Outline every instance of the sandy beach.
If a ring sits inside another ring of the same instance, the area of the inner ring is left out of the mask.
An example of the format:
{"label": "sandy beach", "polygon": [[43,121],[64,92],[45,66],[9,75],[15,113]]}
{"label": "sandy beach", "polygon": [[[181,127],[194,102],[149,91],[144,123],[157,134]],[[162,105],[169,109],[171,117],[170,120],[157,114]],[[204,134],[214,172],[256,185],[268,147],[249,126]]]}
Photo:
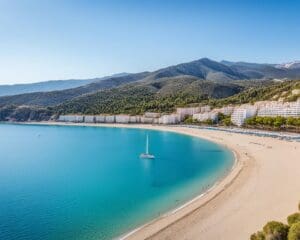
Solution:
{"label": "sandy beach", "polygon": [[[143,128],[177,132],[203,138],[226,146],[235,152],[237,160],[231,172],[204,195],[193,200],[176,210],[162,216],[122,237],[124,239],[185,239],[234,240],[249,239],[251,233],[258,231],[268,221],[272,220],[285,221],[287,215],[296,211],[298,202],[300,198],[300,143],[286,141],[268,137],[260,137],[227,132],[172,126],[130,125],[71,124],[57,123],[61,125],[75,125]],[[40,124],[58,124],[49,122]]]}

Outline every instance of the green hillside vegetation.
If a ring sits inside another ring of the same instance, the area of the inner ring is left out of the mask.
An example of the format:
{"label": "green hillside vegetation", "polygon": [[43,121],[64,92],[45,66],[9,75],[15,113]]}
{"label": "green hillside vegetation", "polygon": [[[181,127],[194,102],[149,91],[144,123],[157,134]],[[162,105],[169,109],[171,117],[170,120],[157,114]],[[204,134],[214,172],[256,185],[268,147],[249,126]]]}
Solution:
{"label": "green hillside vegetation", "polygon": [[0,97],[0,106],[11,105],[15,105],[20,106],[24,105],[31,106],[41,106],[39,107],[55,106],[72,99],[81,96],[85,94],[93,93],[103,89],[108,89],[112,88],[128,83],[137,81],[142,79],[150,73],[145,72],[141,72],[143,73],[132,74],[116,77],[112,77],[107,79],[101,80],[82,86],[58,91],[42,92],[38,92],[22,94],[17,95]]}
{"label": "green hillside vegetation", "polygon": [[218,83],[210,81],[199,80],[198,78],[190,77],[181,77],[179,78],[168,78],[158,81],[154,81],[149,83],[145,82],[141,82],[138,84],[130,84],[117,88],[100,91],[96,93],[83,96],[67,102],[57,107],[59,113],[71,113],[94,114],[106,113],[111,114],[117,114],[121,113],[132,114],[142,114],[146,111],[163,112],[167,113],[174,111],[176,107],[182,106],[186,106],[190,104],[197,103],[210,98],[218,98],[227,97],[239,92],[244,88],[236,84],[226,83]]}
{"label": "green hillside vegetation", "polygon": [[[296,212],[296,213],[293,214],[287,217],[287,219],[288,225],[280,222],[274,221],[268,222],[263,228],[263,230],[253,234],[250,236],[250,240],[300,240],[300,212]],[[300,203],[298,205],[298,210],[300,211]]]}
{"label": "green hillside vegetation", "polygon": [[269,100],[273,100],[275,101],[280,99],[284,101],[296,101],[300,96],[300,94],[292,95],[292,91],[296,89],[300,89],[300,80],[293,80],[295,81],[272,82],[272,84],[252,86],[245,91],[239,93],[235,95],[224,99],[218,100],[213,100],[209,101],[209,104],[216,107],[220,107],[225,106],[231,104],[236,104],[253,103],[257,101]]}
{"label": "green hillside vegetation", "polygon": [[44,108],[28,106],[21,106],[10,105],[0,108],[0,121],[5,121],[9,120],[18,121],[45,121],[49,120],[54,113],[54,111],[50,108]]}

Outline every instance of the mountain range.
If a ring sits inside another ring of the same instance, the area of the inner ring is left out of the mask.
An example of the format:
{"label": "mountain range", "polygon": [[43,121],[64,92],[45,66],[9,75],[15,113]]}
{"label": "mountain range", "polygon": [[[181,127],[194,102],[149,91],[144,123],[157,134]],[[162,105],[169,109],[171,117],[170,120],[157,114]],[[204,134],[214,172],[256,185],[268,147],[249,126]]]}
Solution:
{"label": "mountain range", "polygon": [[[35,91],[14,95],[0,97],[0,107],[11,105],[17,106],[48,107],[64,113],[120,113],[124,112],[135,113],[140,113],[147,110],[170,111],[174,105],[182,105],[200,101],[204,99],[212,99],[225,98],[241,92],[249,88],[268,84],[274,81],[283,81],[287,80],[300,79],[300,67],[298,62],[283,64],[267,64],[223,61],[219,62],[211,60],[207,58],[203,58],[198,60],[167,67],[152,72],[130,73],[124,73],[107,77],[101,78],[82,80],[72,80],[58,81],[55,87],[52,81],[41,84],[34,84],[22,87],[23,91]],[[2,91],[2,94],[7,94]]]}
{"label": "mountain range", "polygon": [[100,78],[86,79],[80,79],[58,80],[53,80],[41,82],[25,84],[2,85],[0,85],[0,96],[16,95],[19,94],[35,92],[44,92],[51,91],[68,89],[78,87],[89,84],[90,83],[101,81],[112,77],[116,77],[125,76],[129,74],[127,73],[118,73],[120,74],[115,74],[113,75]]}

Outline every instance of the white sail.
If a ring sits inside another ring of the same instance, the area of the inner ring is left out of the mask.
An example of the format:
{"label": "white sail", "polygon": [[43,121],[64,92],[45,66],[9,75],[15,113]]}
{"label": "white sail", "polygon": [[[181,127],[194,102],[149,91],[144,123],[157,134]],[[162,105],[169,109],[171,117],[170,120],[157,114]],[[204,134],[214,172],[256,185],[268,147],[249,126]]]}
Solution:
{"label": "white sail", "polygon": [[153,159],[156,157],[153,155],[149,154],[149,138],[147,133],[146,142],[146,152],[141,154],[140,153],[140,158],[147,159]]}

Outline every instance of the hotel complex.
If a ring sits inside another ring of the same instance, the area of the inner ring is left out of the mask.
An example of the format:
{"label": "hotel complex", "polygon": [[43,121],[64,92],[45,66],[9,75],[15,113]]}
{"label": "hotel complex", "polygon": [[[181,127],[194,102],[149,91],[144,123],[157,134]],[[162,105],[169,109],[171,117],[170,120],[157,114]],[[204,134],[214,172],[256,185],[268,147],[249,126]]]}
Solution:
{"label": "hotel complex", "polygon": [[183,121],[187,117],[191,117],[195,120],[202,122],[209,120],[216,122],[218,121],[219,112],[227,116],[231,116],[231,122],[237,126],[242,126],[247,118],[255,116],[260,116],[264,117],[268,116],[273,117],[279,116],[286,117],[300,117],[300,98],[295,102],[265,101],[261,101],[254,104],[245,104],[237,106],[226,106],[222,108],[218,108],[212,109],[208,106],[181,108],[177,108],[176,112],[171,114],[164,114],[151,112],[147,112],[142,116],[132,116],[123,114],[121,115],[81,115],[60,115],[57,121],[68,122],[102,123],[121,123],[126,124],[131,123],[154,124],[177,124]]}

